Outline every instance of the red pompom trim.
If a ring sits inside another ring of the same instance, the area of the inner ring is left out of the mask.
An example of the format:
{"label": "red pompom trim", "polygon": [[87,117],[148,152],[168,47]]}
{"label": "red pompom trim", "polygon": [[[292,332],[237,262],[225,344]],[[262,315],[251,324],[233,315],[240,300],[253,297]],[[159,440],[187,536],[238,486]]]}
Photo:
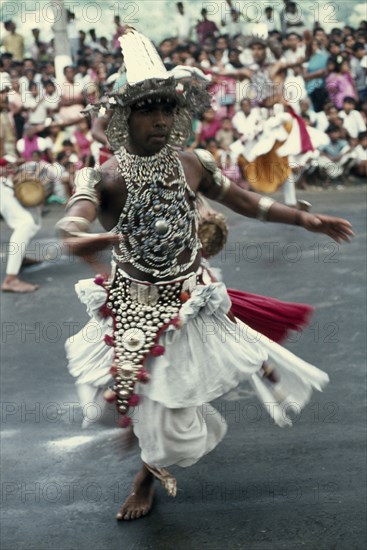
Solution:
{"label": "red pompom trim", "polygon": [[153,357],[157,357],[163,355],[165,352],[165,347],[161,345],[158,344],[158,345],[153,346],[150,351],[150,353]]}
{"label": "red pompom trim", "polygon": [[184,303],[189,300],[190,296],[191,295],[187,292],[184,291],[180,293],[180,300],[183,304]]}
{"label": "red pompom trim", "polygon": [[139,395],[135,394],[132,394],[128,402],[128,404],[130,407],[134,407],[138,405],[140,403],[140,399]]}
{"label": "red pompom trim", "polygon": [[104,395],[104,400],[108,403],[115,403],[116,399],[116,394],[112,395],[112,394],[107,397],[108,396]]}
{"label": "red pompom trim", "polygon": [[114,338],[113,337],[109,335],[105,335],[104,337],[104,341],[106,345],[110,346],[114,346],[115,345],[114,340]]}
{"label": "red pompom trim", "polygon": [[94,280],[94,282],[96,285],[103,286],[104,282],[105,284],[106,279],[101,275],[97,275]]}
{"label": "red pompom trim", "polygon": [[111,309],[107,307],[106,303],[102,305],[99,310],[103,318],[107,318],[107,317],[111,316]]}
{"label": "red pompom trim", "polygon": [[142,383],[147,383],[149,380],[149,373],[143,368],[138,372],[137,376],[137,380]]}
{"label": "red pompom trim", "polygon": [[116,376],[117,372],[117,368],[116,365],[112,365],[110,369],[110,373],[113,377]]}
{"label": "red pompom trim", "polygon": [[130,426],[132,423],[131,417],[123,415],[125,416],[121,416],[121,417],[118,421],[118,425],[122,428],[126,428]]}

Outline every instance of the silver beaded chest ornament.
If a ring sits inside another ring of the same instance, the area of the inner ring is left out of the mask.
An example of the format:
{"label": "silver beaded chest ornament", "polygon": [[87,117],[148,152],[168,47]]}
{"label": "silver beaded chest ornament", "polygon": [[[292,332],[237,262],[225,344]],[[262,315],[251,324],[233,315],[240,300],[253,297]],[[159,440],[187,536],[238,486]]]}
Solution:
{"label": "silver beaded chest ornament", "polygon": [[[127,198],[118,223],[113,231],[122,236],[119,247],[119,253],[114,252],[115,259],[122,263],[129,263],[140,270],[160,279],[177,276],[191,267],[201,246],[198,236],[199,215],[196,205],[196,195],[187,184],[181,163],[176,152],[169,147],[164,147],[158,154],[148,157],[142,157],[128,153],[122,146],[116,154],[120,173],[124,179],[127,191]],[[184,262],[182,257],[189,250],[191,256]]]}
{"label": "silver beaded chest ornament", "polygon": [[[111,372],[115,381],[113,388],[118,412],[123,416],[119,424],[124,427],[132,421],[127,415],[129,408],[139,405],[139,397],[134,393],[135,383],[146,383],[150,377],[143,365],[149,356],[154,357],[162,355],[166,349],[158,343],[160,334],[171,324],[178,327],[178,313],[182,303],[188,299],[197,282],[196,274],[185,275],[180,280],[179,275],[191,267],[201,246],[198,236],[198,214],[195,195],[186,182],[182,166],[175,151],[168,146],[152,157],[142,157],[129,154],[123,146],[116,154],[120,171],[127,187],[127,199],[118,223],[113,231],[122,236],[118,254],[114,252],[116,261],[129,263],[140,270],[160,279],[170,277],[175,281],[152,284],[144,283],[128,278],[117,269],[113,282],[109,290],[106,305],[114,320],[114,333],[104,340],[115,348],[115,361]],[[186,262],[177,262],[181,254],[189,254]]]}

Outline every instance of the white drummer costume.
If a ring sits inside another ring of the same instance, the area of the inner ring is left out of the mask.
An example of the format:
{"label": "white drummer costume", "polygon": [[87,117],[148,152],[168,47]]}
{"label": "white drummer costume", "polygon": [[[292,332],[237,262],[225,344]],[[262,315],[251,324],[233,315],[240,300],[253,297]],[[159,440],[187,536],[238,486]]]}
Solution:
{"label": "white drummer costume", "polygon": [[[189,186],[175,146],[184,144],[190,129],[191,113],[203,101],[205,88],[198,80],[198,74],[167,72],[152,44],[137,32],[130,30],[121,39],[127,72],[127,83],[109,99],[114,112],[107,133],[127,188],[127,198],[118,222],[112,232],[122,236],[109,280],[99,277],[78,282],[75,289],[91,318],[86,328],[71,338],[66,345],[70,373],[75,377],[82,406],[91,401],[101,402],[103,391],[112,384],[123,427],[131,424],[139,442],[143,462],[155,469],[176,465],[188,467],[215,448],[225,435],[227,423],[209,403],[234,388],[243,380],[248,380],[278,426],[292,424],[288,414],[292,409],[300,410],[309,399],[313,388],[321,390],[329,380],[327,374],[299,358],[230,314],[231,302],[223,282],[214,282],[206,263],[189,272],[202,248],[198,233],[199,216],[197,198]],[[130,154],[125,147],[127,141],[129,106],[150,98],[162,100],[173,96],[179,105],[169,143],[157,154],[147,157]],[[99,206],[95,186],[101,178],[99,171],[86,168],[80,171],[76,180],[76,191],[69,204],[85,198]],[[213,183],[218,189],[218,197],[224,196],[229,184],[208,152],[199,150],[195,153],[203,166],[213,174]],[[136,280],[118,266],[118,262],[128,263],[147,274],[147,280]],[[268,361],[276,367],[277,379],[265,376],[264,365]],[[270,199],[264,196],[262,206],[264,218]]]}

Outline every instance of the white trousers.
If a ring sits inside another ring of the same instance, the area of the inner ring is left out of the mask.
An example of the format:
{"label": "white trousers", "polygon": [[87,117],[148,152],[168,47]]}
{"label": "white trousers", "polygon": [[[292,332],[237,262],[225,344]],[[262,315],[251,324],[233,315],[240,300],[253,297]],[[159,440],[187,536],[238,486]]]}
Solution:
{"label": "white trousers", "polygon": [[287,179],[283,185],[284,201],[284,203],[288,206],[295,206],[297,203],[295,187],[295,177],[294,175],[290,175]]}
{"label": "white trousers", "polygon": [[8,255],[6,273],[8,275],[18,275],[27,247],[32,237],[38,232],[41,227],[41,217],[42,207],[40,206],[25,209],[15,197],[13,189],[7,186],[12,182],[8,179],[6,182],[2,181],[0,185],[0,212],[8,226],[13,230],[7,249]]}

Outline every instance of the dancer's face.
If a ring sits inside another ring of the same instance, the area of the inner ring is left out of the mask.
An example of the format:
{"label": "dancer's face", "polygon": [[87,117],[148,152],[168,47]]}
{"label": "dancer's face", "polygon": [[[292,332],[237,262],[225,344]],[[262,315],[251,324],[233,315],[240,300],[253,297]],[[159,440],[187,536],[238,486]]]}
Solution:
{"label": "dancer's face", "polygon": [[129,152],[142,156],[150,156],[156,154],[168,143],[174,120],[175,105],[171,103],[161,102],[146,102],[140,106],[134,107],[129,118],[129,142],[127,148]]}

